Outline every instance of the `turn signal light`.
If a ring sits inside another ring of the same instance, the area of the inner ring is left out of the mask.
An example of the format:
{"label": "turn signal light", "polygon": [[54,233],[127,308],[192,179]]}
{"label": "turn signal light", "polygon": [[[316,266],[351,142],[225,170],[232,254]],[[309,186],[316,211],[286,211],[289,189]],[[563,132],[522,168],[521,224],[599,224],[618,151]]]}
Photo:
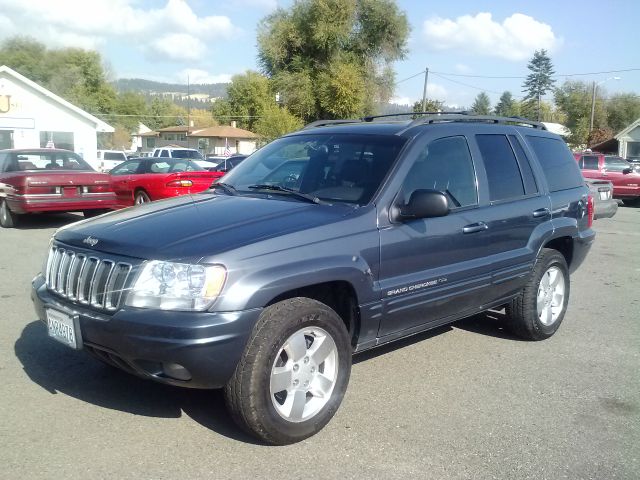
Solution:
{"label": "turn signal light", "polygon": [[166,186],[169,187],[191,187],[194,183],[190,180],[174,180],[169,182],[168,182]]}
{"label": "turn signal light", "polygon": [[593,224],[594,216],[594,200],[592,196],[593,195],[588,195],[587,206],[588,224],[588,228],[591,228]]}

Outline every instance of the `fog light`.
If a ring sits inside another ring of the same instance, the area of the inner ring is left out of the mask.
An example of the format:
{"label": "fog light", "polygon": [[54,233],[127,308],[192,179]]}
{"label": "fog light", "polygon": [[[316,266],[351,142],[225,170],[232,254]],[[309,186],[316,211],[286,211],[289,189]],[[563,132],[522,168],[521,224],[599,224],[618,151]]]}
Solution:
{"label": "fog light", "polygon": [[175,363],[162,363],[163,374],[166,376],[174,379],[186,381],[191,379],[191,374],[187,369],[180,365]]}

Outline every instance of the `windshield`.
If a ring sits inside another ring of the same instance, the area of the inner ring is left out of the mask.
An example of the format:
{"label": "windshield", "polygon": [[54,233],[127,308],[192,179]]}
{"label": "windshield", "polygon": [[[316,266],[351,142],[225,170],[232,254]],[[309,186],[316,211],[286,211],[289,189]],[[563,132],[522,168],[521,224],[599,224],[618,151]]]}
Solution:
{"label": "windshield", "polygon": [[[406,140],[401,137],[394,136],[339,134],[310,134],[280,138],[251,155],[224,177],[224,183],[233,186],[238,193],[260,192],[259,186],[271,186],[280,187],[309,195],[328,202],[337,201],[363,205],[369,202],[394,162]],[[264,190],[271,195],[279,194],[276,189]],[[286,196],[286,191],[279,193]]]}
{"label": "windshield", "polygon": [[192,150],[173,150],[170,155],[174,158],[180,158],[199,159],[197,160],[203,159],[203,157],[200,153],[200,152]]}

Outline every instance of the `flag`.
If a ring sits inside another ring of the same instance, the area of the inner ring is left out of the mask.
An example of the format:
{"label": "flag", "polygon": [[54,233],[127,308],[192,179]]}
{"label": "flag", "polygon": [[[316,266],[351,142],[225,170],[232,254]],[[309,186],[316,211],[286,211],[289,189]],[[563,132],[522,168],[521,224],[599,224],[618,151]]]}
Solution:
{"label": "flag", "polygon": [[227,157],[231,156],[231,152],[230,148],[228,144],[228,140],[229,139],[225,138],[225,149],[223,155],[223,156]]}

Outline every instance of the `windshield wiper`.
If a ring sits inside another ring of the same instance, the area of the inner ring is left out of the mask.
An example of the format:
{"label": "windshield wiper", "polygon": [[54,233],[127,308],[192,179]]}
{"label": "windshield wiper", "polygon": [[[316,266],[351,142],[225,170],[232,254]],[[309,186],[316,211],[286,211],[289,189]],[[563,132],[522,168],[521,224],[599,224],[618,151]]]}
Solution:
{"label": "windshield wiper", "polygon": [[302,193],[296,190],[290,188],[277,185],[261,184],[256,184],[248,187],[249,189],[264,190],[268,190],[288,193],[297,198],[311,203],[318,204],[323,202],[317,197],[308,194]]}
{"label": "windshield wiper", "polygon": [[237,192],[236,188],[232,185],[222,182],[216,182],[212,184],[210,188],[214,188],[219,187],[223,189],[227,194],[231,195],[235,195],[238,193]]}

